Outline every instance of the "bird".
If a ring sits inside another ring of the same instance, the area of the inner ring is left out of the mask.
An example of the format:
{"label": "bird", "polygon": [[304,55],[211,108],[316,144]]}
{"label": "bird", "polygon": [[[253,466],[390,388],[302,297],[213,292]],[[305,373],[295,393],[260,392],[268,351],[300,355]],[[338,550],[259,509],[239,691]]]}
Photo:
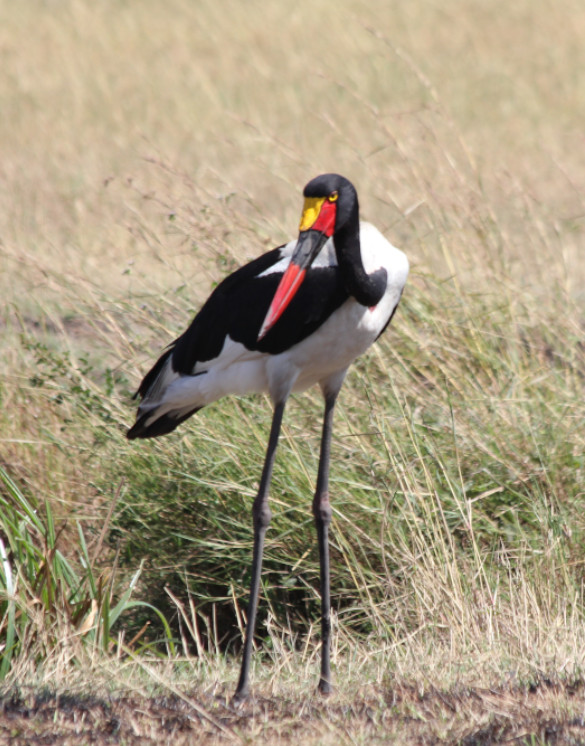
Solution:
{"label": "bird", "polygon": [[239,679],[232,702],[238,706],[250,696],[250,669],[265,537],[271,518],[269,488],[285,406],[290,395],[318,383],[325,401],[317,480],[312,506],[319,548],[321,609],[321,667],[318,691],[325,696],[332,692],[330,657],[331,612],[329,550],[329,530],[332,513],[329,492],[329,470],[334,408],[349,365],[378,339],[393,318],[409,274],[407,255],[390,243],[374,225],[360,220],[357,190],[347,178],[333,172],[317,176],[306,184],[298,237],[262,255],[233,272],[218,284],[184,333],[171,343],[144,377],[134,397],[141,397],[134,425],[127,431],[127,439],[153,438],[170,432],[200,409],[228,394],[268,393],[273,403],[273,416],[259,486],[252,508],[254,541],[247,623]]}

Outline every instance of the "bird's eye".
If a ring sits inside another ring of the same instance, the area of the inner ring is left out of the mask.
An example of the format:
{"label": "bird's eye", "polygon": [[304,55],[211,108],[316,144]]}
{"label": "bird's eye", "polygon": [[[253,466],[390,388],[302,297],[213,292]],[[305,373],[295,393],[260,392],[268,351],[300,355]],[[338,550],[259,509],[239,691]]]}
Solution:
{"label": "bird's eye", "polygon": [[330,202],[334,202],[337,201],[338,197],[339,196],[337,191],[334,191],[329,194],[328,199]]}

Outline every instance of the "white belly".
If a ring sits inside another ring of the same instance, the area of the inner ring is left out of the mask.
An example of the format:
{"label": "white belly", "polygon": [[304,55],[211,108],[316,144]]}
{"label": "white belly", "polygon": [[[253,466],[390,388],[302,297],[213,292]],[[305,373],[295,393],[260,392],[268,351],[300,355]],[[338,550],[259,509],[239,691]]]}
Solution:
{"label": "white belly", "polygon": [[317,383],[323,383],[334,374],[343,371],[372,345],[386,324],[400,297],[400,291],[392,298],[385,296],[374,309],[365,308],[352,298],[347,301],[313,334],[287,351],[273,357],[267,364],[269,391],[273,399],[277,400],[286,395],[287,385],[291,391],[302,391]]}

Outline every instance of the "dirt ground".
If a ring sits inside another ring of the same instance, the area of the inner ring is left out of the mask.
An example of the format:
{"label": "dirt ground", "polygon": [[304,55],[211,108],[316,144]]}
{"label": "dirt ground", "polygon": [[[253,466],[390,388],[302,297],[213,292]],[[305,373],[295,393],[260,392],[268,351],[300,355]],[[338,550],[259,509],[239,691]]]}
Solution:
{"label": "dirt ground", "polygon": [[107,699],[48,693],[20,694],[14,692],[0,700],[0,743],[22,746],[30,744],[134,744],[216,744],[237,742],[256,743],[336,743],[460,744],[464,746],[484,746],[488,744],[569,745],[585,744],[585,680],[555,681],[544,679],[527,687],[517,684],[497,689],[420,690],[410,685],[373,693],[365,699],[357,696],[351,704],[321,699],[289,700],[255,697],[238,710],[233,709],[226,698],[191,692],[183,696],[145,698],[123,696]]}

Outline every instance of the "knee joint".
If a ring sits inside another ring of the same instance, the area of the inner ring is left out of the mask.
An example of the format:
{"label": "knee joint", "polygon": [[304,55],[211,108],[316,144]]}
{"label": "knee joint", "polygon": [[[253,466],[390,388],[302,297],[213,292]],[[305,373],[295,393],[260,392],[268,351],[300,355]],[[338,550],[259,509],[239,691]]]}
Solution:
{"label": "knee joint", "polygon": [[321,495],[320,498],[315,498],[313,505],[313,512],[316,524],[319,524],[328,526],[331,522],[332,512],[328,495]]}
{"label": "knee joint", "polygon": [[255,525],[258,529],[266,529],[271,521],[271,511],[268,505],[265,504],[258,507],[254,504],[253,513],[253,517]]}

